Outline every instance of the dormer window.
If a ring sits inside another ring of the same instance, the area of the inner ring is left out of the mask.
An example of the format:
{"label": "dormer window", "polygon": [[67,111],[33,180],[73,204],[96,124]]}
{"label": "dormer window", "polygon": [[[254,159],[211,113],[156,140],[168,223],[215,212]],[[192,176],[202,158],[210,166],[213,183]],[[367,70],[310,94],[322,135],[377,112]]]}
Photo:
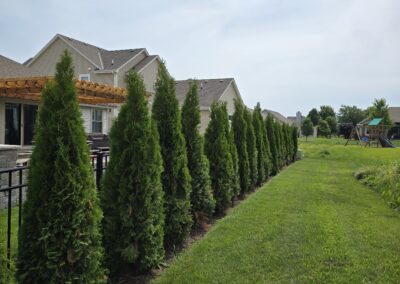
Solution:
{"label": "dormer window", "polygon": [[79,80],[82,81],[90,81],[90,74],[80,74],[79,76]]}

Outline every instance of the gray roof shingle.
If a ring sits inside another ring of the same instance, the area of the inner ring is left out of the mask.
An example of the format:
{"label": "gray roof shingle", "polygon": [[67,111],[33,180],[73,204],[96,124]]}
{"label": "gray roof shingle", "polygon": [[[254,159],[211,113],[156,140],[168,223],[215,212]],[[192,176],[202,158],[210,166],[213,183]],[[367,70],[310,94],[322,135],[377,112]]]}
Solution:
{"label": "gray roof shingle", "polygon": [[[203,79],[195,80],[197,82],[198,88],[199,99],[200,107],[205,107],[209,108],[214,101],[218,101],[228,87],[234,79],[232,78],[225,78],[221,79]],[[176,95],[179,101],[180,105],[182,105],[189,89],[190,83],[194,81],[194,80],[182,80],[180,81],[176,81]]]}
{"label": "gray roof shingle", "polygon": [[137,71],[139,71],[154,59],[158,57],[157,55],[150,55],[152,56],[148,56],[137,64],[137,65],[134,66],[134,69]]}
{"label": "gray roof shingle", "polygon": [[272,110],[266,109],[265,108],[262,112],[262,114],[264,118],[270,113],[273,117],[281,122],[291,125],[292,125],[292,121],[291,121],[278,112]]}
{"label": "gray roof shingle", "polygon": [[116,50],[110,51],[104,50],[100,52],[101,58],[102,56],[103,68],[105,70],[114,70],[119,68],[120,67],[132,58],[141,52],[144,51],[144,48],[138,48],[138,49]]}
{"label": "gray roof shingle", "polygon": [[7,78],[28,77],[34,77],[43,76],[44,74],[34,68],[26,66],[10,59],[1,55],[0,56],[0,78]]}

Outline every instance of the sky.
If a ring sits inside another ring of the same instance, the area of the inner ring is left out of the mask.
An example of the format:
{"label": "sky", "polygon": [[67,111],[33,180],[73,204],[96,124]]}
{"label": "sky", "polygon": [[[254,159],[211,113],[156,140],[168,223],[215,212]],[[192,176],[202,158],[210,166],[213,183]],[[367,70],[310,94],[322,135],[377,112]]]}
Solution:
{"label": "sky", "polygon": [[307,114],[310,109],[322,105],[331,105],[337,111],[342,104],[365,108],[372,104],[374,98],[385,98],[390,106],[400,106],[400,0],[255,0],[151,1],[108,1],[10,0],[1,0],[0,5],[0,54],[22,63],[35,54],[58,33],[107,49],[123,49],[144,47],[152,54],[158,54],[164,59],[171,74],[178,80],[190,78],[205,79],[234,77],[244,101],[250,108],[260,101],[262,107],[278,111],[286,116],[294,116],[297,111]]}

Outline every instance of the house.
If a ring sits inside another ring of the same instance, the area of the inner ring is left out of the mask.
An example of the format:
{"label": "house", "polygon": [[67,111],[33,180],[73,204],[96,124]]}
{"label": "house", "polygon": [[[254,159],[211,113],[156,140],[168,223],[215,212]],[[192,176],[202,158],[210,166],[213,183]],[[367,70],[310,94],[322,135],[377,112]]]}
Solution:
{"label": "house", "polygon": [[301,112],[299,110],[296,114],[296,116],[288,116],[287,118],[291,123],[291,125],[296,127],[300,129],[301,126],[305,118],[306,117],[302,116]]}
{"label": "house", "polygon": [[388,109],[390,118],[393,123],[393,128],[390,130],[389,135],[389,136],[394,138],[396,139],[400,139],[400,107],[389,107]]}
{"label": "house", "polygon": [[292,121],[286,118],[286,117],[279,113],[279,112],[267,109],[263,109],[265,110],[262,110],[262,115],[264,119],[270,114],[274,117],[274,119],[281,122],[281,123],[285,123],[289,125],[292,125]]}
{"label": "house", "polygon": [[[211,104],[215,101],[222,101],[227,103],[227,108],[229,117],[230,119],[234,112],[234,101],[237,100],[243,101],[236,83],[233,78],[223,78],[219,79],[203,79],[195,80],[198,86],[198,90],[201,118],[200,133],[204,133],[210,120]],[[191,79],[187,80],[180,80],[176,81],[176,93],[180,106],[182,106],[190,86],[193,81],[194,80]]]}
{"label": "house", "polygon": [[[33,140],[34,126],[36,116],[41,92],[45,85],[45,83],[53,78],[47,75],[33,67],[28,67],[3,56],[0,56],[0,144],[17,145],[32,145]],[[97,110],[103,111],[104,107],[108,111],[105,106],[124,102],[126,97],[126,90],[121,88],[114,87],[91,82],[79,81],[74,82],[77,90],[77,96],[81,107],[91,108],[95,114]],[[96,118],[89,122],[92,123],[91,128],[101,127],[105,122]]]}
{"label": "house", "polygon": [[[118,50],[107,50],[63,35],[57,34],[33,57],[21,64],[6,58],[2,57],[0,63],[0,78],[22,78],[46,76],[53,76],[55,72],[55,66],[64,50],[68,50],[71,55],[75,69],[75,79],[92,82],[119,88],[125,88],[125,74],[133,69],[142,75],[148,96],[154,95],[154,83],[157,77],[158,67],[161,60],[158,55],[150,55],[145,48]],[[84,125],[86,133],[100,133],[107,134],[111,126],[113,119],[117,116],[120,104],[94,104],[81,102],[80,107],[84,121]],[[33,128],[37,109],[37,102],[14,100],[7,98],[7,102],[0,102],[0,133],[5,133],[4,127],[5,112],[8,116],[24,117],[21,125],[24,130]],[[31,143],[33,132],[26,134],[21,141],[21,135],[12,138],[0,138],[0,143],[27,145]]]}

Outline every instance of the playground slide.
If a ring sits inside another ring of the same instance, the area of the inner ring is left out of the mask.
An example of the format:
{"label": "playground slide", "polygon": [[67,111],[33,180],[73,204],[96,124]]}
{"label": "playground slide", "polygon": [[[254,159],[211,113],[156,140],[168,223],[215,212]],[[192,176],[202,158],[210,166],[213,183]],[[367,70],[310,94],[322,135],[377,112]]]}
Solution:
{"label": "playground slide", "polygon": [[381,136],[379,136],[379,141],[382,146],[382,147],[395,148],[397,147],[388,139]]}

